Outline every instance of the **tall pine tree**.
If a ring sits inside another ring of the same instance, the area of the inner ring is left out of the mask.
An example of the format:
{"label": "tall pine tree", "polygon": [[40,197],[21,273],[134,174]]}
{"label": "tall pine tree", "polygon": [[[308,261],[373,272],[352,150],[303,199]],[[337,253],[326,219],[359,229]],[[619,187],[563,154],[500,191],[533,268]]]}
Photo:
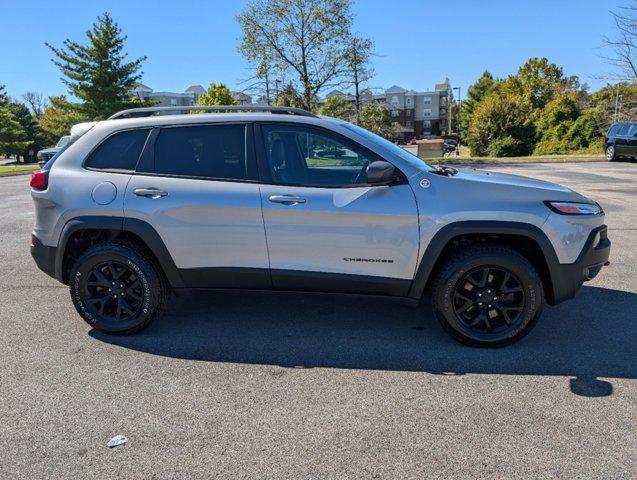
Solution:
{"label": "tall pine tree", "polygon": [[58,48],[46,43],[56,57],[51,60],[61,69],[63,83],[67,85],[71,94],[84,102],[80,109],[89,118],[97,120],[106,118],[117,111],[131,106],[130,92],[141,78],[141,64],[146,58],[145,56],[129,62],[126,61],[127,54],[123,52],[126,36],[107,12],[98,17],[91,30],[87,31],[88,43],[85,45],[66,39],[63,48]]}
{"label": "tall pine tree", "polygon": [[30,143],[27,139],[27,135],[20,123],[12,111],[9,96],[6,94],[4,85],[0,85],[0,157],[21,154]]}

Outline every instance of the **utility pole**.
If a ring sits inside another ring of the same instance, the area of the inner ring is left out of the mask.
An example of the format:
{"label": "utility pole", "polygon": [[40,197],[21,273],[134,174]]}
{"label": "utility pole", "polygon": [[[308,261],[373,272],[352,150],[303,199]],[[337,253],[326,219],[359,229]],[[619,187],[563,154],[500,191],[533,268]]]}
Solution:
{"label": "utility pole", "polygon": [[613,123],[615,123],[618,121],[619,109],[620,98],[619,87],[619,83],[617,84],[616,93],[615,112],[614,111]]}
{"label": "utility pole", "polygon": [[461,118],[461,108],[462,104],[461,95],[461,87],[455,87],[454,90],[458,90],[458,123],[457,127],[458,137],[458,150],[460,146],[460,138]]}

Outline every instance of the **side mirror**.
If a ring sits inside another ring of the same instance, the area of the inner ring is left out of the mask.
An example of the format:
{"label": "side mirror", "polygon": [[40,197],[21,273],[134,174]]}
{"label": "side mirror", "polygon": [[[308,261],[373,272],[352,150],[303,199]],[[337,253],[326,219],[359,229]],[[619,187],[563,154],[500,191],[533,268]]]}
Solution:
{"label": "side mirror", "polygon": [[391,163],[384,161],[374,161],[367,166],[366,173],[366,181],[368,184],[381,185],[388,185],[394,180],[395,174],[395,167]]}

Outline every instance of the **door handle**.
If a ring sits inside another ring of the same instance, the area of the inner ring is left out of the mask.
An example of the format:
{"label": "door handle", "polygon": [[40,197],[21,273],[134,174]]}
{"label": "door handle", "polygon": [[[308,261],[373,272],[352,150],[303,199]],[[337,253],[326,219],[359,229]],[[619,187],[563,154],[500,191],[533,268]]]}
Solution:
{"label": "door handle", "polygon": [[138,188],[133,190],[133,193],[138,196],[141,196],[153,199],[157,199],[168,195],[168,192],[162,191],[155,188]]}
{"label": "door handle", "polygon": [[269,201],[273,203],[278,203],[286,205],[291,205],[302,204],[306,202],[306,199],[293,195],[273,195],[269,197]]}

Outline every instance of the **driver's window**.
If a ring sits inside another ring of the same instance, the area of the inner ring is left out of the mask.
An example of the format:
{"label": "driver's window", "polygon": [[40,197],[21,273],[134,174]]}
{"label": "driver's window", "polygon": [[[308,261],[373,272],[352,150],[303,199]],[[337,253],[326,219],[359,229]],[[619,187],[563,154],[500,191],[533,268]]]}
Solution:
{"label": "driver's window", "polygon": [[262,129],[266,148],[266,154],[272,179],[276,183],[295,185],[320,186],[352,186],[366,183],[366,167],[373,160],[367,155],[353,145],[340,139],[336,135],[310,128],[285,125],[263,125]]}

